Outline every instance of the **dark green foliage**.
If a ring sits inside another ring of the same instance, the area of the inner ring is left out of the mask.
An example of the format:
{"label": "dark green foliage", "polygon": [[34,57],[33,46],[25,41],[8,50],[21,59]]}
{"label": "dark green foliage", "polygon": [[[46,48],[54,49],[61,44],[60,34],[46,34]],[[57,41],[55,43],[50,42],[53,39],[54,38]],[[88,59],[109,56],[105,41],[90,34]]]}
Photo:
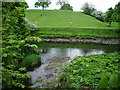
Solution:
{"label": "dark green foliage", "polygon": [[119,22],[120,20],[120,12],[119,14],[120,10],[120,3],[119,1],[117,5],[116,3],[114,10],[111,6],[105,14],[103,12],[99,11],[98,11],[94,8],[93,7],[93,6],[87,3],[85,3],[81,9],[84,11],[82,12],[88,15],[92,16],[101,21],[105,21],[108,22],[110,28],[112,22]]}
{"label": "dark green foliage", "polygon": [[99,88],[118,88],[117,73],[118,75],[118,64],[120,55],[117,53],[104,53],[106,54],[97,55],[85,56],[81,56],[74,59],[68,66],[69,67],[66,67],[64,72],[62,73],[61,74],[57,79],[63,80],[61,82],[61,83],[65,83],[63,87],[66,88],[78,88],[82,87],[87,86],[94,89]]}
{"label": "dark green foliage", "polygon": [[18,3],[20,2],[3,2],[3,7],[2,5],[3,9],[2,7],[3,11],[2,16],[3,29],[2,33],[3,39],[2,37],[3,41],[3,62],[5,62],[7,64],[16,64],[17,67],[17,64],[21,61],[23,57],[31,53],[33,53],[34,49],[38,47],[33,43],[35,42],[39,42],[41,41],[40,38],[31,36],[30,33],[30,28],[24,23],[26,23],[24,19],[25,15],[25,13],[26,3],[22,2]]}
{"label": "dark green foliage", "polygon": [[49,2],[44,2],[40,1],[42,2],[39,1],[35,3],[35,7],[38,7],[36,8],[41,7],[42,7],[43,10],[48,7],[50,6],[48,5],[52,3],[48,1]]}
{"label": "dark green foliage", "polygon": [[[37,46],[34,42],[34,41],[37,42],[41,41],[40,38],[35,37],[31,36],[30,31],[30,29],[28,25],[26,25],[25,16],[25,9],[28,7],[26,3],[24,2],[2,2],[2,40],[2,60],[4,64],[3,67],[3,74],[2,72],[3,78],[3,88],[17,88],[17,87],[21,88],[25,88],[24,80],[27,80],[29,78],[27,74],[23,74],[26,72],[24,68],[19,67],[19,65],[23,60],[24,57],[34,52],[37,47]],[[21,69],[18,69],[19,68]]]}
{"label": "dark green foliage", "polygon": [[120,22],[120,2],[117,2],[119,3],[115,5],[114,12],[112,16],[112,20],[118,22]]}
{"label": "dark green foliage", "polygon": [[119,84],[120,84],[118,81],[118,78],[119,74],[112,74],[111,76],[110,74],[109,81],[109,86],[110,84],[111,88],[115,88],[120,86]]}
{"label": "dark green foliage", "polygon": [[2,33],[3,39],[2,37],[3,41],[3,62],[5,62],[7,64],[16,64],[17,67],[18,60],[20,60],[24,57],[24,53],[22,53],[22,48],[25,43],[24,39],[30,34],[30,30],[25,24],[24,15],[25,17],[25,11],[24,11],[26,6],[23,5],[27,5],[23,2],[20,3],[16,2],[3,2],[2,5],[3,9],[2,7],[2,20],[3,28]]}
{"label": "dark green foliage", "polygon": [[101,21],[104,21],[104,17],[103,12],[99,11],[96,11],[98,10],[92,7],[94,6],[87,3],[85,3],[82,8],[84,14],[86,14],[92,16]]}
{"label": "dark green foliage", "polygon": [[89,3],[85,3],[82,8],[83,12],[84,13],[88,15],[89,15],[93,14],[91,13],[95,11],[95,7],[94,9],[93,6],[88,4]]}
{"label": "dark green foliage", "polygon": [[109,28],[111,26],[112,20],[113,9],[111,8],[110,7],[106,13],[105,21],[109,23]]}
{"label": "dark green foliage", "polygon": [[39,55],[31,54],[32,55],[28,55],[22,59],[24,60],[22,61],[20,66],[23,67],[25,67],[29,69],[30,68],[38,64],[40,65],[41,61],[41,57]]}
{"label": "dark green foliage", "polygon": [[107,88],[112,89],[115,88],[113,89],[118,88],[120,87],[118,80],[118,78],[119,74],[115,73],[114,73],[110,75],[106,75],[102,76],[100,81],[99,82],[99,88]]}
{"label": "dark green foliage", "polygon": [[59,9],[62,10],[68,10],[73,11],[73,7],[71,6],[69,5],[71,4],[65,4]]}
{"label": "dark green foliage", "polygon": [[0,90],[2,89],[2,63],[0,63]]}
{"label": "dark green foliage", "polygon": [[108,78],[105,74],[104,76],[102,76],[101,80],[99,82],[99,88],[107,88],[108,84]]}
{"label": "dark green foliage", "polygon": [[3,89],[7,88],[5,89],[12,88],[10,89],[18,87],[16,88],[26,88],[25,84],[24,86],[25,82],[26,81],[31,77],[29,76],[31,75],[20,73],[26,69],[20,68],[20,69],[15,71],[14,69],[14,65],[7,65],[6,67],[2,67],[2,75],[3,73],[2,80],[2,87]]}
{"label": "dark green foliage", "polygon": [[115,8],[112,8],[112,7],[108,9],[108,10],[105,14],[105,21],[109,23],[109,27],[110,27],[112,22],[120,22],[120,2],[117,2],[119,3],[115,5]]}

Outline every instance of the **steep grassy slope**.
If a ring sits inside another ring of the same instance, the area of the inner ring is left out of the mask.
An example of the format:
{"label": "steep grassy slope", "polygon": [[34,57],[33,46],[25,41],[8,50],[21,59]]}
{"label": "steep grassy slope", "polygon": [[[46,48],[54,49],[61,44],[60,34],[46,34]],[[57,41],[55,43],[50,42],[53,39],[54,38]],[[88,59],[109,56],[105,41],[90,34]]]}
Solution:
{"label": "steep grassy slope", "polygon": [[80,12],[65,11],[63,10],[27,10],[27,17],[29,21],[35,24],[39,27],[71,27],[71,28],[75,27],[80,28],[78,27],[83,28],[99,28],[104,27],[108,28],[106,23],[104,23],[98,20],[93,17],[86,15]]}

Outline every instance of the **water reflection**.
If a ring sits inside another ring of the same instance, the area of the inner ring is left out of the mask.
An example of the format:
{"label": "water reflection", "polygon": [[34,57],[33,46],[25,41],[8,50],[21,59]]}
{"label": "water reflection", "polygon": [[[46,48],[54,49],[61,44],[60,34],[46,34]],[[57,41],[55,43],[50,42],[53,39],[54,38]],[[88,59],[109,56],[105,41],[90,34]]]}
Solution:
{"label": "water reflection", "polygon": [[71,58],[72,59],[73,59],[78,56],[83,56],[97,54],[101,54],[105,52],[103,50],[91,49],[85,49],[87,50],[80,48],[63,48],[65,49],[61,48],[63,49],[59,48],[50,48],[52,49],[48,49],[50,50],[46,52],[48,53],[43,53],[41,54],[43,59],[48,59],[49,57],[49,59],[55,56],[66,56]]}
{"label": "water reflection", "polygon": [[94,49],[85,54],[88,55],[101,54],[105,52],[101,50],[96,50]]}
{"label": "water reflection", "polygon": [[[43,82],[41,83],[35,83],[34,86],[40,86],[44,85],[47,80],[51,80],[56,77],[56,75],[61,71],[54,72],[54,68],[52,69],[48,69],[47,71],[46,67],[50,65],[52,60],[54,59],[54,57],[64,57],[62,56],[66,57],[70,57],[70,59],[66,62],[69,62],[73,59],[78,56],[82,56],[96,54],[101,54],[105,52],[102,50],[96,49],[92,49],[76,48],[51,48],[47,49],[41,49],[39,50],[43,53],[39,55],[43,56],[42,57],[42,65],[34,70],[35,71],[28,72],[26,72],[32,76],[32,81],[30,82],[34,83],[35,81],[35,80],[39,79],[43,79]],[[60,63],[58,62],[57,62],[52,65],[55,65],[56,63]],[[55,60],[60,59],[58,58]],[[61,58],[60,60],[62,60]],[[48,77],[49,75],[49,79]]]}
{"label": "water reflection", "polygon": [[[118,47],[119,46],[108,45],[104,45],[88,44],[76,44],[60,43],[45,43],[41,42],[39,50],[43,53],[39,54],[42,56],[42,65],[34,70],[35,71],[32,71],[26,72],[32,76],[32,78],[31,82],[35,84],[32,85],[37,86],[43,86],[46,82],[47,80],[51,80],[57,76],[60,72],[60,70],[56,71],[54,71],[54,69],[56,67],[56,64],[62,64],[63,62],[67,62],[69,63],[71,60],[78,56],[83,56],[96,54],[100,54],[108,52],[113,52],[119,50]],[[44,81],[39,83],[34,83],[35,79],[36,81],[37,79],[41,79]],[[48,68],[52,67],[55,67],[53,68],[51,69]],[[48,69],[45,68],[47,67]],[[64,61],[62,62],[60,61]]]}

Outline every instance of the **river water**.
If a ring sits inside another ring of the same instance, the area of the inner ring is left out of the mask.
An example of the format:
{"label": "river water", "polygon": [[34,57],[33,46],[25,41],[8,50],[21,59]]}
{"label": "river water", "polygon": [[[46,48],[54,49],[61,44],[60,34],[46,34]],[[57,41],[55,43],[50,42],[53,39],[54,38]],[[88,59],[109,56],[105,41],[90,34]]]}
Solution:
{"label": "river water", "polygon": [[[31,83],[35,86],[46,87],[48,87],[44,85],[46,85],[46,81],[53,81],[54,83],[54,78],[61,73],[61,70],[60,69],[56,70],[54,70],[58,67],[62,67],[60,66],[64,63],[68,63],[76,57],[79,56],[83,56],[96,54],[100,54],[105,53],[114,52],[118,50],[118,46],[112,45],[105,45],[91,44],[87,44],[73,43],[75,44],[71,43],[53,43],[43,42],[39,44],[39,51],[43,52],[41,53],[40,54],[42,58],[42,64],[37,68],[36,68],[32,71],[27,72],[27,74],[30,74],[32,76],[31,81]],[[43,80],[40,82],[36,82],[36,83],[34,82],[38,79]],[[31,68],[33,68],[32,66]]]}

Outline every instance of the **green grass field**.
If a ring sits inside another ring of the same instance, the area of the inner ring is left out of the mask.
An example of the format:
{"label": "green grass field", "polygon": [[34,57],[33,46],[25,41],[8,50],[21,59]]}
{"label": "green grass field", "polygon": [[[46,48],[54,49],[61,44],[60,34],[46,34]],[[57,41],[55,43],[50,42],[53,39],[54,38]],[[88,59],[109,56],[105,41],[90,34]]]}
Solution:
{"label": "green grass field", "polygon": [[35,34],[36,34],[40,35],[38,36],[42,38],[48,38],[46,37],[53,38],[59,38],[57,37],[62,38],[60,37],[64,38],[68,38],[71,37],[85,39],[89,38],[89,39],[104,38],[112,38],[110,37],[115,38],[116,38],[120,37],[118,33],[118,30],[111,30],[97,29],[86,29],[72,28],[39,28],[41,29],[37,30]]}
{"label": "green grass field", "polygon": [[[61,10],[27,10],[27,14],[26,16],[31,23],[32,21],[32,23],[37,25],[39,27],[53,27],[57,28],[55,27],[61,28],[59,27],[64,28],[75,28],[73,27],[77,28],[110,28],[108,27],[107,26],[107,24],[96,19],[95,18],[88,15],[86,15],[80,12],[67,11]],[[116,24],[112,24],[112,27],[109,27],[112,28],[117,28],[117,25]]]}
{"label": "green grass field", "polygon": [[67,11],[61,10],[28,10],[26,11],[27,15],[26,16],[29,21],[39,27],[39,29],[36,34],[40,34],[38,35],[43,38],[49,37],[69,37],[82,38],[84,39],[89,38],[94,39],[98,37],[103,38],[115,38],[119,37],[118,31],[117,27],[118,29],[117,23],[112,23],[111,27],[108,27],[108,24],[104,22],[102,22],[93,17],[84,14],[80,12]]}

